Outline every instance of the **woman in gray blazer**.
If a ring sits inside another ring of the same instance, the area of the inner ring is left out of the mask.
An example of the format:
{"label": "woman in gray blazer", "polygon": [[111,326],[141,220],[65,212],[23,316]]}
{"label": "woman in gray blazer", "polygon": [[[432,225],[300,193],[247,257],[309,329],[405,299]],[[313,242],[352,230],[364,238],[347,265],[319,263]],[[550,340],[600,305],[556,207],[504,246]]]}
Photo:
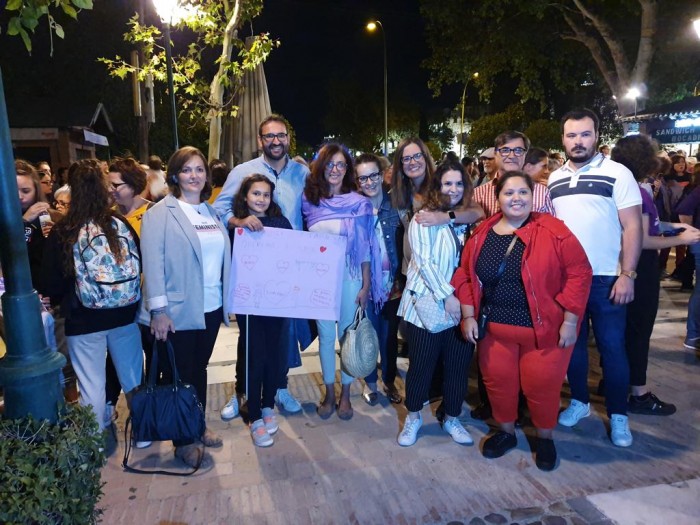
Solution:
{"label": "woman in gray blazer", "polygon": [[[207,368],[222,320],[228,325],[228,310],[223,290],[227,290],[231,255],[229,236],[215,210],[206,202],[211,193],[210,172],[204,155],[195,147],[183,147],[174,153],[168,162],[167,178],[170,194],[146,213],[142,219],[141,237],[144,283],[143,301],[139,314],[139,322],[150,327],[157,340],[169,339],[173,347],[180,378],[185,382],[193,385],[202,404],[206,409]],[[201,453],[196,443],[184,441],[173,442],[176,456],[191,467],[197,464]],[[223,440],[208,428],[200,439],[205,446],[220,446]],[[165,380],[171,380],[170,365],[164,365],[163,375]]]}

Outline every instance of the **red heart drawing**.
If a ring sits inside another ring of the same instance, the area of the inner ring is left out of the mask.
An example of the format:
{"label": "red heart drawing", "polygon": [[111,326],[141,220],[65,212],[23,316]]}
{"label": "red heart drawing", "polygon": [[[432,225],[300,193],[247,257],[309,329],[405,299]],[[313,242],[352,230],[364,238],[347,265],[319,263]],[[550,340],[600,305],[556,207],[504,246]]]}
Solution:
{"label": "red heart drawing", "polygon": [[320,247],[320,252],[322,253],[326,251],[327,249],[327,247],[323,246]]}
{"label": "red heart drawing", "polygon": [[244,228],[238,228],[237,231],[238,235],[242,235],[244,230],[242,229]]}

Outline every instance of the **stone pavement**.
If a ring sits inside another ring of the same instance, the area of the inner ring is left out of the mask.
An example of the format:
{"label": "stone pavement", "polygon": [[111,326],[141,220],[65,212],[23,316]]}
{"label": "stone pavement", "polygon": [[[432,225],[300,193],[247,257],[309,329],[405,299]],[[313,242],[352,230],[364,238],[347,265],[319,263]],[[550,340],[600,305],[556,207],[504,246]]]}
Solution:
{"label": "stone pavement", "polygon": [[[518,448],[497,460],[483,459],[479,450],[490,429],[487,423],[464,417],[463,421],[477,443],[469,448],[455,444],[434,420],[435,405],[424,410],[424,424],[414,447],[400,448],[395,440],[406,413],[403,405],[392,405],[381,395],[379,405],[371,407],[362,402],[359,382],[351,388],[355,417],[347,423],[334,416],[323,422],[314,412],[322,387],[321,375],[316,371],[290,376],[290,389],[303,404],[303,413],[279,417],[280,428],[272,448],[255,448],[240,417],[228,423],[221,421],[218,412],[233,391],[233,382],[210,384],[206,424],[225,438],[223,448],[207,449],[209,464],[191,477],[125,474],[121,467],[125,406],[121,401],[118,448],[104,469],[103,523],[110,524],[450,524],[682,524],[700,524],[700,418],[700,387],[696,378],[700,368],[700,359],[682,346],[688,294],[677,292],[678,283],[663,283],[661,307],[652,342],[649,382],[661,399],[677,404],[679,412],[669,417],[630,415],[634,444],[626,450],[612,446],[607,435],[601,397],[593,395],[594,413],[574,428],[557,427],[554,435],[561,463],[553,473],[536,469],[529,441],[532,428],[518,429]],[[132,461],[144,468],[178,468],[170,443],[155,443],[151,448],[132,451]],[[592,352],[589,386],[594,393],[600,377],[596,352]],[[563,401],[568,403],[569,392],[565,385]],[[304,360],[318,360],[313,354]],[[474,380],[469,387],[474,395]]]}

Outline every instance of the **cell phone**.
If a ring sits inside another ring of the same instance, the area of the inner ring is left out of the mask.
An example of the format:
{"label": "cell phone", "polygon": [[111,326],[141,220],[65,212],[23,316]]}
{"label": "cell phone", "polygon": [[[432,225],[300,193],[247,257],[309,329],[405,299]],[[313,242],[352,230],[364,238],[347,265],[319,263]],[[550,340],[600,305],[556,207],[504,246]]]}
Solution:
{"label": "cell phone", "polygon": [[675,228],[665,231],[662,232],[661,235],[667,237],[677,236],[686,230],[682,227],[678,227],[680,228]]}

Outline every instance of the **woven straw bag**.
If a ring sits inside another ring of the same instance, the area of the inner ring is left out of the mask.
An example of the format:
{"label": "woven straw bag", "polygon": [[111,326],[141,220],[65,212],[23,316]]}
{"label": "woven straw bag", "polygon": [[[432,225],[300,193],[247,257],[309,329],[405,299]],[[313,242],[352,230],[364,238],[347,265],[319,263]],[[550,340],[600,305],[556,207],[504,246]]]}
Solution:
{"label": "woven straw bag", "polygon": [[341,366],[344,372],[356,378],[363,378],[370,374],[376,367],[379,353],[379,342],[377,334],[371,322],[367,317],[363,309],[358,306],[353,323],[348,328],[345,334],[341,347]]}

